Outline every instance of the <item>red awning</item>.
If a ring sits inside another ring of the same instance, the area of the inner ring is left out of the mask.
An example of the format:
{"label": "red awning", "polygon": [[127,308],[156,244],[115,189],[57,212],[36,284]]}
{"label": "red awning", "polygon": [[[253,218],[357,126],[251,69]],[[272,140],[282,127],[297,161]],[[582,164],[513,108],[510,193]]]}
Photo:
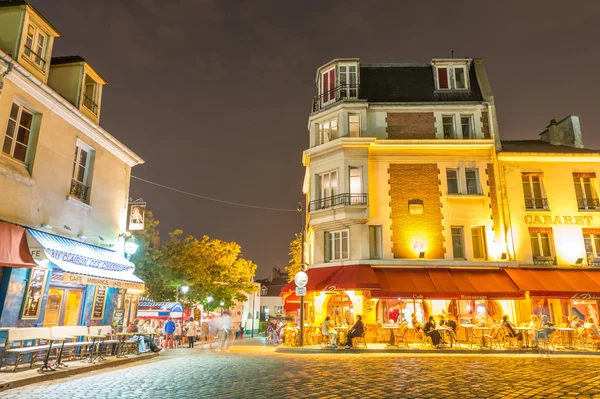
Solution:
{"label": "red awning", "polygon": [[475,270],[453,269],[387,269],[374,269],[381,285],[381,291],[373,291],[371,296],[382,298],[448,299],[520,299],[524,297],[524,293],[509,277],[503,270]]}
{"label": "red awning", "polygon": [[537,296],[559,298],[588,299],[600,299],[600,270],[577,270],[555,269],[537,269],[507,268],[506,271],[510,277],[521,290],[528,291],[531,296]]}
{"label": "red awning", "polygon": [[[306,272],[308,276],[308,282],[306,286],[307,291],[319,291],[324,289],[329,283],[333,275],[334,275],[344,266],[337,266],[335,267],[330,267],[316,268],[308,269]],[[284,286],[281,291],[281,296],[290,292],[295,292],[296,285],[294,281],[292,281]]]}
{"label": "red awning", "polygon": [[300,303],[292,302],[288,302],[286,301],[284,305],[284,311],[287,312],[291,312],[296,311],[300,309]]}
{"label": "red awning", "polygon": [[25,228],[10,223],[0,222],[0,266],[16,267],[21,268],[28,268],[35,267],[36,264],[30,253],[25,234]]}
{"label": "red awning", "polygon": [[338,272],[329,279],[329,285],[322,290],[326,291],[359,290],[380,290],[380,285],[379,280],[373,269],[370,265],[351,265],[349,266],[342,266]]}

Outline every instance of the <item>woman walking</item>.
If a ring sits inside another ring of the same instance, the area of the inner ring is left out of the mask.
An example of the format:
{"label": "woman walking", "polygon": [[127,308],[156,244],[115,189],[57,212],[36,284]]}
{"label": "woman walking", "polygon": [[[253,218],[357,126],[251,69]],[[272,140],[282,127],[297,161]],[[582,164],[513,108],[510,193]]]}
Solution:
{"label": "woman walking", "polygon": [[186,336],[188,340],[189,348],[194,348],[194,341],[196,334],[196,325],[193,317],[190,317],[188,322],[186,326],[187,328],[186,332]]}

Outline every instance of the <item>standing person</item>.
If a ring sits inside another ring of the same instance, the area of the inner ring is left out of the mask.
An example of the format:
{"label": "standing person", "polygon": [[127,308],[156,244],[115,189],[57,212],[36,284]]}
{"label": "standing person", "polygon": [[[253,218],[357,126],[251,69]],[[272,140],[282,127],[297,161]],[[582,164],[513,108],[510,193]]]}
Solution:
{"label": "standing person", "polygon": [[187,327],[186,334],[187,339],[189,348],[194,348],[194,341],[196,334],[196,325],[193,317],[190,317],[188,322],[186,326]]}
{"label": "standing person", "polygon": [[352,338],[357,337],[361,337],[365,331],[365,327],[363,322],[362,321],[362,317],[361,315],[357,315],[357,320],[353,327],[350,329],[347,335],[346,344],[345,348],[347,349],[351,349],[352,347]]}
{"label": "standing person", "polygon": [[229,344],[230,346],[229,340],[233,327],[233,322],[230,311],[226,310],[223,317],[221,322],[222,324],[222,329],[221,346],[217,351],[224,349],[225,351],[229,351]]}
{"label": "standing person", "polygon": [[165,335],[165,340],[164,347],[173,349],[174,343],[174,334],[176,330],[176,326],[171,317],[168,317],[167,321],[164,326],[163,328]]}
{"label": "standing person", "polygon": [[180,347],[182,344],[182,328],[180,322],[176,322],[176,327],[174,335],[175,345],[176,347]]}

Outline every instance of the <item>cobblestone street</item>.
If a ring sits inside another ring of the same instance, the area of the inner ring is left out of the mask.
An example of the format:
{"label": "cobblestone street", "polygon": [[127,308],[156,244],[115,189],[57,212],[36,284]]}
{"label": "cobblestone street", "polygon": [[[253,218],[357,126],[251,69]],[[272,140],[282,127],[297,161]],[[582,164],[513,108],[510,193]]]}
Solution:
{"label": "cobblestone street", "polygon": [[550,398],[555,397],[600,398],[600,357],[579,357],[552,355],[547,358],[536,355],[483,355],[337,353],[333,354],[287,354],[275,353],[272,347],[245,345],[235,347],[228,353],[210,351],[206,349],[178,349],[165,352],[153,360],[0,392],[1,398],[259,398],[491,398],[516,397]]}

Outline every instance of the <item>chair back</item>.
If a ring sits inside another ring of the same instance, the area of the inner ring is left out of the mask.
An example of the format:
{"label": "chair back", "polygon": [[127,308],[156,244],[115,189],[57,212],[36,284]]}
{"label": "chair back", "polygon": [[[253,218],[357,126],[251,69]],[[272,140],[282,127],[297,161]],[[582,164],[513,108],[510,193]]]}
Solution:
{"label": "chair back", "polygon": [[88,328],[85,326],[55,326],[50,328],[52,337],[61,337],[68,338],[72,337],[74,338],[89,334],[88,333]]}
{"label": "chair back", "polygon": [[514,337],[513,334],[510,329],[506,326],[502,326],[502,330],[503,330],[505,336],[508,337]]}
{"label": "chair back", "polygon": [[398,334],[399,337],[404,338],[406,334],[408,329],[408,325],[404,323],[405,324],[400,325],[399,329]]}
{"label": "chair back", "polygon": [[51,337],[50,328],[46,327],[33,327],[29,328],[10,328],[8,331],[8,341],[19,341],[28,340],[47,339]]}
{"label": "chair back", "polygon": [[89,329],[89,333],[92,335],[105,335],[112,332],[112,326],[108,325],[103,325],[105,326],[90,326]]}

